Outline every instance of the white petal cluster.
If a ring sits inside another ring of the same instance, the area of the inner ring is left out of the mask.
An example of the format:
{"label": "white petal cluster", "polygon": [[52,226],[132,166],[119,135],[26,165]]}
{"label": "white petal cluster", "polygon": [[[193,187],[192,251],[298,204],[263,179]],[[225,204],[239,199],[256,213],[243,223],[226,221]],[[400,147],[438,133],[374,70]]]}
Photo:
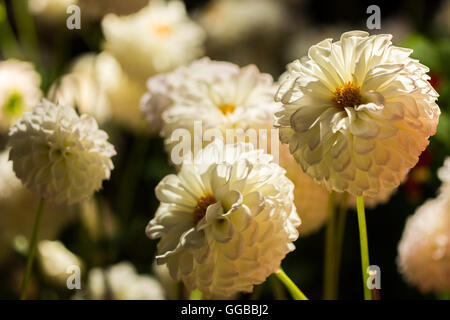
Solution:
{"label": "white petal cluster", "polygon": [[204,148],[192,161],[186,161],[177,175],[167,175],[156,188],[156,195],[161,203],[155,215],[146,228],[147,235],[154,239],[161,238],[157,247],[157,262],[161,264],[166,263],[173,278],[184,282],[188,290],[199,289],[205,297],[229,297],[238,292],[250,292],[254,285],[261,283],[271,274],[277,271],[284,256],[295,248],[292,242],[298,238],[297,228],[300,223],[293,200],[293,184],[285,175],[285,170],[272,161],[272,156],[264,154],[262,150],[256,150],[249,144],[223,144],[219,139]]}
{"label": "white petal cluster", "polygon": [[143,275],[138,274],[134,266],[128,262],[121,262],[112,266],[105,270],[98,268],[91,269],[88,275],[88,280],[86,298],[94,300],[112,299],[113,300],[164,300],[164,290],[159,282],[151,276]]}
{"label": "white petal cluster", "polygon": [[80,272],[83,268],[83,263],[80,258],[66,248],[62,242],[56,241],[43,240],[38,243],[37,252],[37,258],[41,272],[49,282],[50,282],[61,287],[66,287],[68,278],[73,272],[75,269],[72,268],[79,268]]}
{"label": "white petal cluster", "polygon": [[450,291],[450,203],[449,198],[443,197],[439,197],[435,199],[429,200],[417,210],[415,214],[408,218],[401,240],[398,247],[398,256],[397,260],[400,272],[408,283],[417,287],[423,293],[434,293],[438,294]]}
{"label": "white petal cluster", "polygon": [[32,112],[25,113],[9,131],[10,158],[13,162],[13,170],[25,186],[49,200],[59,203],[73,204],[90,197],[93,193],[101,188],[103,179],[109,179],[110,172],[113,168],[111,158],[115,153],[114,147],[107,141],[108,135],[103,131],[98,129],[98,125],[94,118],[86,115],[78,116],[74,109],[68,106],[56,105],[44,100],[41,104],[37,105]]}
{"label": "white petal cluster", "polygon": [[147,6],[135,14],[119,17],[113,14],[106,15],[101,23],[106,40],[104,48],[116,57],[124,69],[134,77],[144,80],[157,73],[169,71],[194,59],[203,54],[204,31],[188,17],[183,2],[176,0],[169,1],[161,0],[152,0]]}
{"label": "white petal cluster", "polygon": [[[266,128],[268,122],[272,121],[274,112],[281,106],[272,99],[276,88],[272,78],[269,74],[260,73],[256,66],[252,65],[242,68],[230,63],[214,61],[204,58],[193,63],[187,67],[182,67],[171,73],[164,76],[159,76],[149,81],[150,91],[149,99],[145,100],[142,108],[147,118],[154,121],[158,118],[158,114],[162,112],[163,127],[161,133],[169,150],[179,141],[172,141],[171,136],[174,130],[182,128],[188,130],[193,138],[195,133],[194,128],[195,121],[201,121],[202,131],[213,128],[218,135],[225,138],[227,129],[233,129],[235,134],[240,134],[236,130],[241,128],[242,134],[248,129]],[[198,137],[201,141],[203,137]]]}
{"label": "white petal cluster", "polygon": [[383,190],[396,188],[410,169],[417,163],[419,156],[429,143],[428,138],[435,133],[440,111],[435,102],[438,95],[428,82],[428,68],[409,57],[411,50],[390,45],[392,35],[373,35],[360,31],[351,31],[343,34],[338,42],[327,39],[309,48],[308,56],[290,63],[275,98],[284,104],[283,110],[276,114],[281,142],[288,143],[291,152],[307,174],[326,186],[329,190],[373,197]]}
{"label": "white petal cluster", "polygon": [[311,178],[305,174],[300,166],[295,160],[285,145],[280,145],[279,163],[286,171],[286,176],[294,183],[294,199],[298,214],[301,219],[301,224],[299,228],[299,233],[301,237],[306,236],[318,230],[326,223],[329,213],[329,192],[322,186],[318,184]]}
{"label": "white petal cluster", "polygon": [[14,124],[17,119],[21,117],[23,113],[30,110],[41,99],[42,95],[40,88],[41,79],[31,63],[14,60],[0,61],[0,133],[6,133],[10,126]]}

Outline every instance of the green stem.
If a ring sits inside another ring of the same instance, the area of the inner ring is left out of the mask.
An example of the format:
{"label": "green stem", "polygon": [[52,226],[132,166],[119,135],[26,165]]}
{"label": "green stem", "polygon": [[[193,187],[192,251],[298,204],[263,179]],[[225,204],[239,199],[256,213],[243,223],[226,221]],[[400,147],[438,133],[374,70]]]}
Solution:
{"label": "green stem", "polygon": [[202,292],[200,290],[196,289],[192,291],[190,295],[190,300],[202,300]]}
{"label": "green stem", "polygon": [[39,202],[38,208],[34,224],[32,236],[31,241],[28,252],[28,256],[27,260],[25,273],[22,285],[21,296],[21,300],[26,300],[27,294],[27,290],[29,282],[31,275],[32,268],[38,240],[38,235],[41,222],[43,214],[44,203],[44,199],[42,197]]}
{"label": "green stem", "polygon": [[324,276],[323,291],[324,299],[329,300],[334,299],[333,294],[333,286],[334,282],[333,277],[335,273],[335,246],[334,248],[335,240],[336,221],[335,206],[335,194],[336,193],[332,192],[329,197],[329,210],[327,226],[326,233],[325,256],[324,263]]}
{"label": "green stem", "polygon": [[16,58],[23,59],[23,56],[21,52],[19,44],[18,44],[11,26],[8,18],[7,11],[4,0],[0,0],[0,43],[1,49],[3,56],[7,59],[12,58]]}
{"label": "green stem", "polygon": [[342,251],[344,238],[346,221],[348,205],[347,200],[348,202],[348,194],[344,193],[340,206],[339,210],[337,226],[336,235],[336,243],[335,250],[336,248],[335,257],[335,269],[333,289],[333,296],[336,300],[338,297],[339,280],[341,263],[342,257]]}
{"label": "green stem", "polygon": [[365,300],[372,300],[371,291],[367,285],[367,281],[368,275],[367,271],[369,266],[369,257],[368,244],[366,223],[364,205],[364,199],[362,195],[357,198],[357,211],[359,228],[360,240],[361,259],[362,273],[363,280],[364,296]]}
{"label": "green stem", "polygon": [[303,293],[287,275],[280,266],[280,272],[279,270],[276,274],[277,276],[285,286],[295,300],[308,300],[308,299]]}

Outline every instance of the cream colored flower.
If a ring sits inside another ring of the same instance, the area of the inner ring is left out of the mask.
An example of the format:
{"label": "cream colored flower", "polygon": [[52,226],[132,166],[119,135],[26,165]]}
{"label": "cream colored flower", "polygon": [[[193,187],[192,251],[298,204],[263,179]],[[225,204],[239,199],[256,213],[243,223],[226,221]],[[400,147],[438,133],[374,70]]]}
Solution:
{"label": "cream colored flower", "polygon": [[317,184],[314,180],[304,173],[300,166],[291,155],[287,146],[281,144],[280,148],[279,159],[279,163],[286,171],[286,176],[294,183],[294,199],[298,214],[302,222],[299,228],[298,228],[300,236],[306,236],[318,230],[326,223],[329,212],[329,193],[324,187]]}
{"label": "cream colored flower", "polygon": [[14,60],[0,61],[0,132],[5,133],[25,111],[29,111],[41,98],[42,94],[40,88],[41,79],[39,75],[34,69],[31,63]]}
{"label": "cream colored flower", "polygon": [[[35,216],[29,213],[35,212],[39,200],[38,196],[25,188],[15,174],[12,167],[12,162],[8,160],[9,149],[0,153],[0,246],[4,247],[1,253],[8,254],[16,238],[29,239],[32,233],[32,229]],[[72,221],[75,213],[73,209],[69,207],[59,206],[49,203],[45,209],[45,215],[43,216],[39,235],[39,239],[55,239],[66,225]]]}
{"label": "cream colored flower", "polygon": [[146,232],[149,237],[154,239],[161,238],[158,246],[156,259],[159,264],[167,263],[171,275],[174,279],[183,281],[188,290],[200,289],[205,297],[228,297],[239,292],[251,292],[254,285],[261,283],[271,274],[278,271],[281,261],[287,253],[295,249],[293,243],[298,237],[297,227],[300,223],[293,201],[293,184],[285,175],[285,171],[272,161],[272,156],[265,154],[260,150],[254,150],[251,144],[223,144],[220,140],[216,140],[196,155],[193,161],[185,161],[178,175],[168,175],[158,185],[155,192],[161,204],[154,217],[147,226]]}
{"label": "cream colored flower", "polygon": [[160,300],[164,299],[164,290],[158,281],[152,277],[145,275],[141,275],[137,273],[135,268],[130,262],[122,262],[112,266],[105,270],[99,268],[95,268],[90,271],[88,275],[87,294],[86,298],[94,300],[104,299],[121,300]]}
{"label": "cream colored flower", "polygon": [[[173,132],[178,129],[186,129],[193,138],[201,132],[195,130],[195,121],[201,121],[200,125],[204,132],[208,129],[212,128],[225,139],[228,129],[235,130],[230,134],[243,136],[247,129],[255,129],[266,128],[268,122],[272,121],[274,112],[281,106],[273,101],[273,97],[276,87],[270,75],[262,73],[253,65],[242,68],[230,63],[212,61],[206,58],[193,63],[189,67],[176,70],[171,77],[165,77],[171,90],[167,90],[167,101],[171,101],[170,106],[162,115],[164,125],[161,134],[164,138],[168,149],[171,150],[179,141],[172,138]],[[201,142],[203,137],[197,137]]]}
{"label": "cream colored flower", "polygon": [[440,111],[435,102],[438,95],[428,82],[427,68],[409,57],[412,50],[391,46],[391,35],[380,35],[370,36],[364,31],[351,31],[343,34],[338,42],[327,39],[311,47],[307,57],[295,61],[289,65],[287,74],[283,78],[275,100],[284,103],[283,110],[276,114],[281,142],[289,144],[290,150],[305,172],[330,190],[373,197],[383,190],[396,188],[410,169],[417,163],[418,157],[428,144],[428,138],[435,133]]}
{"label": "cream colored flower", "polygon": [[102,18],[105,14],[109,13],[113,13],[121,15],[130,14],[135,12],[143,8],[148,4],[149,0],[126,0],[128,1],[120,0],[78,0],[83,15],[89,18],[94,19]]}
{"label": "cream colored flower", "polygon": [[110,172],[113,168],[111,157],[116,154],[114,148],[107,140],[108,136],[104,131],[100,130],[94,118],[86,115],[78,116],[73,108],[62,105],[55,105],[45,100],[29,113],[25,113],[9,131],[10,158],[13,162],[13,169],[17,176],[28,188],[49,200],[59,203],[73,204],[88,198],[96,191],[100,189],[104,179],[109,179]]}
{"label": "cream colored flower", "polygon": [[28,6],[30,13],[34,15],[47,21],[58,22],[65,21],[68,16],[67,12],[67,8],[72,5],[78,5],[78,0],[28,0]]}
{"label": "cream colored flower", "polygon": [[438,171],[438,175],[442,182],[442,185],[439,192],[450,199],[450,157],[447,157],[444,162],[444,164]]}
{"label": "cream colored flower", "polygon": [[204,40],[204,31],[188,17],[183,3],[179,1],[152,0],[147,7],[132,15],[120,17],[112,14],[106,15],[102,22],[103,31],[106,39],[104,47],[116,57],[124,69],[134,77],[143,80],[157,73],[169,71],[194,59],[203,53],[202,45]]}
{"label": "cream colored flower", "polygon": [[77,267],[81,271],[83,268],[83,263],[80,258],[70,251],[59,241],[55,241],[43,240],[38,243],[37,252],[37,258],[41,272],[46,278],[50,282],[61,287],[66,287],[68,278],[74,271],[73,267]]}
{"label": "cream colored flower", "polygon": [[428,201],[417,210],[415,214],[408,219],[404,230],[403,235],[398,247],[398,256],[397,260],[400,272],[408,283],[417,287],[423,293],[435,293],[437,294],[450,291],[450,203],[449,198],[443,197],[439,197]]}

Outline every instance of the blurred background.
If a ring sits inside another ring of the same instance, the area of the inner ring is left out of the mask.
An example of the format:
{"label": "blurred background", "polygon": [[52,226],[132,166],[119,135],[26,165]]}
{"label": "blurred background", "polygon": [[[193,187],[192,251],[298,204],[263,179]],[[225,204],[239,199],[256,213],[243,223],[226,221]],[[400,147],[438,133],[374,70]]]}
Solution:
{"label": "blurred background", "polygon": [[[154,188],[164,176],[176,170],[168,163],[161,138],[149,132],[139,111],[139,99],[145,91],[145,80],[129,72],[120,57],[116,57],[127,80],[119,85],[123,90],[106,90],[100,83],[99,69],[113,70],[117,64],[102,59],[104,53],[114,56],[116,52],[105,45],[104,18],[107,14],[126,15],[133,14],[149,4],[147,0],[0,0],[0,63],[13,59],[30,62],[40,77],[41,95],[50,99],[62,94],[64,86],[74,86],[81,93],[76,105],[80,111],[95,114],[102,128],[107,131],[119,154],[113,158],[115,167],[110,180],[105,182],[103,190],[93,199],[75,207],[65,208],[50,206],[46,208],[42,240],[57,240],[61,242],[41,242],[28,298],[43,299],[57,299],[186,298],[182,286],[169,280],[166,270],[153,266],[156,243],[145,236],[144,229],[159,204],[154,195]],[[405,0],[384,2],[371,1],[255,0],[229,0],[201,1],[185,0],[188,16],[204,30],[206,36],[201,45],[205,55],[213,59],[230,61],[239,65],[255,64],[263,72],[271,73],[275,80],[284,72],[286,64],[307,54],[308,47],[326,38],[338,39],[343,32],[356,29],[366,30],[372,33],[391,33],[394,44],[414,49],[413,56],[429,67],[432,85],[440,94],[438,102],[442,112],[437,134],[431,138],[431,143],[404,183],[392,197],[374,208],[366,209],[371,263],[381,267],[381,298],[386,299],[413,299],[436,298],[432,295],[424,295],[404,282],[396,264],[397,248],[406,220],[427,198],[434,197],[440,184],[436,172],[450,152],[450,1]],[[14,299],[18,297],[37,201],[36,197],[25,190],[11,176],[10,164],[0,156],[0,235],[0,299]],[[321,299],[322,292],[325,227],[316,232],[298,239],[295,244],[298,248],[283,261],[284,269],[310,299]],[[356,213],[349,207],[346,221],[340,277],[339,299],[362,299],[360,268],[359,243]],[[141,295],[119,295],[120,288],[105,286],[101,279],[106,273],[109,277],[144,283],[151,289],[140,288]],[[66,275],[60,280],[61,270],[67,261],[82,265],[82,290],[68,290],[65,284]],[[275,278],[257,287],[254,295],[247,294],[236,298],[248,299],[254,298],[273,299],[275,290],[278,298],[289,297]],[[381,10],[381,30],[367,30],[367,6],[377,4]],[[66,25],[67,7],[74,4],[81,9],[81,29],[69,30]],[[0,150],[6,151],[7,129],[0,132]],[[7,76],[0,79],[0,99],[2,87],[12,79]],[[103,90],[108,103],[103,102]],[[135,41],[146,41],[137,36]]]}

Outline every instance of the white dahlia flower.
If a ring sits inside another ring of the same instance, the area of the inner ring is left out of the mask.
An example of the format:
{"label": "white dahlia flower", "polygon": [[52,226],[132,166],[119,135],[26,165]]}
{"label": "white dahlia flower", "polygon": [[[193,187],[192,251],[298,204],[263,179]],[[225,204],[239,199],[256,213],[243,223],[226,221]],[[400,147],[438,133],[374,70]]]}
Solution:
{"label": "white dahlia flower", "polygon": [[[208,129],[213,129],[216,135],[222,136],[225,140],[227,129],[232,129],[231,135],[243,136],[247,129],[265,129],[268,122],[273,121],[273,113],[281,107],[272,99],[277,87],[269,74],[260,73],[256,66],[252,65],[242,68],[230,63],[213,61],[206,58],[195,62],[187,67],[183,67],[165,78],[167,90],[162,91],[170,105],[162,114],[163,126],[161,133],[169,150],[180,141],[172,138],[172,133],[178,129],[187,129],[193,139],[195,135],[203,134],[199,130],[195,131],[195,121],[201,121],[201,128],[204,134]],[[150,106],[146,110],[157,109],[156,107]],[[203,137],[197,137],[201,142]]]}
{"label": "white dahlia flower", "polygon": [[78,267],[81,271],[84,267],[83,263],[80,258],[66,248],[62,242],[56,241],[43,240],[38,243],[37,252],[37,258],[40,269],[45,278],[51,283],[61,287],[66,287],[68,277],[73,273],[72,267]]}
{"label": "white dahlia flower", "polygon": [[135,14],[119,17],[112,14],[105,16],[102,22],[103,31],[106,39],[104,47],[116,57],[124,69],[134,77],[145,80],[150,76],[162,72],[167,72],[200,56],[203,52],[204,31],[188,17],[183,2],[177,1],[153,0],[144,8]]}
{"label": "white dahlia flower", "polygon": [[281,145],[280,148],[279,159],[279,163],[286,171],[286,176],[294,183],[294,200],[298,214],[301,219],[301,224],[298,230],[301,237],[306,236],[320,229],[327,221],[329,213],[329,192],[322,186],[318,184],[306,174],[305,174],[300,166],[295,160],[285,145]]}
{"label": "white dahlia flower", "polygon": [[41,79],[39,74],[35,70],[31,63],[14,60],[0,61],[0,132],[5,133],[16,120],[21,117],[23,113],[30,110],[41,99],[42,95],[40,88]]}
{"label": "white dahlia flower", "polygon": [[220,140],[216,140],[196,155],[193,161],[186,161],[177,175],[167,175],[156,188],[155,193],[161,204],[155,215],[146,228],[147,235],[154,239],[161,238],[158,244],[156,260],[158,264],[167,263],[171,275],[174,279],[183,281],[188,290],[199,289],[205,297],[229,297],[238,292],[251,292],[254,285],[264,282],[269,275],[278,271],[281,262],[287,253],[295,249],[293,242],[298,238],[297,228],[300,223],[293,200],[293,184],[285,175],[285,170],[272,161],[272,156],[264,154],[262,150],[254,150],[251,144],[223,144]]}
{"label": "white dahlia flower", "polygon": [[396,188],[408,172],[417,162],[419,156],[429,143],[428,138],[435,133],[440,111],[435,102],[438,95],[428,82],[427,68],[409,56],[413,50],[391,46],[391,35],[370,35],[362,31],[351,31],[343,34],[338,42],[327,39],[311,47],[308,56],[289,64],[287,74],[283,76],[275,99],[284,103],[283,110],[276,114],[277,118],[276,124],[280,129],[280,138],[283,143],[288,143],[291,152],[307,174],[330,189],[340,192],[346,191],[356,196],[374,197],[382,190]]}
{"label": "white dahlia flower", "polygon": [[114,147],[107,141],[108,136],[104,131],[99,130],[95,119],[90,116],[84,115],[78,116],[73,108],[63,105],[56,105],[44,100],[41,104],[37,105],[32,112],[25,113],[9,131],[10,158],[13,162],[13,169],[19,179],[23,182],[25,186],[49,200],[59,203],[73,204],[88,198],[96,191],[100,189],[104,179],[109,179],[113,165],[111,158],[115,153]]}
{"label": "white dahlia flower", "polygon": [[408,218],[401,240],[398,247],[398,255],[397,260],[400,272],[408,283],[417,287],[423,293],[435,293],[437,294],[450,291],[450,202],[448,197],[439,197],[438,198],[430,200],[420,207],[415,214]]}
{"label": "white dahlia flower", "polygon": [[121,262],[104,270],[97,268],[90,270],[88,277],[87,290],[85,298],[95,300],[111,299],[112,300],[164,300],[164,290],[159,282],[151,276],[138,274],[134,266],[128,262]]}

